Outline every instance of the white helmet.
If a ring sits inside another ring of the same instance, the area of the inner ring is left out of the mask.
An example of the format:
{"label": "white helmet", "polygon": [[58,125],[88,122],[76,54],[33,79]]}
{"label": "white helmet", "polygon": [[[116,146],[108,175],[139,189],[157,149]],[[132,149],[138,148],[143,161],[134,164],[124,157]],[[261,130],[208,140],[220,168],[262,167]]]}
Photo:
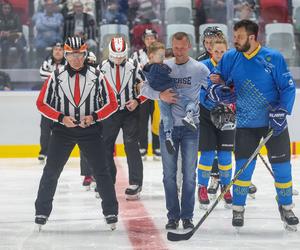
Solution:
{"label": "white helmet", "polygon": [[128,48],[127,44],[123,38],[121,37],[116,37],[111,39],[109,46],[109,60],[115,63],[115,59],[123,59],[122,61],[126,59],[128,55]]}

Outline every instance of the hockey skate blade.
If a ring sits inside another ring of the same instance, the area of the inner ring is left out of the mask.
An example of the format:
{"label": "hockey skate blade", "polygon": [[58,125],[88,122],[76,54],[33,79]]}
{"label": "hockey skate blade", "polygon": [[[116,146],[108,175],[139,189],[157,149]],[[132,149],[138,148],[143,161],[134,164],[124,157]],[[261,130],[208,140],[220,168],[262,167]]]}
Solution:
{"label": "hockey skate blade", "polygon": [[201,210],[208,210],[208,204],[201,204],[200,202],[199,207]]}
{"label": "hockey skate blade", "polygon": [[284,223],[284,229],[289,232],[296,232],[297,230],[297,225],[288,225],[285,221]]}
{"label": "hockey skate blade", "polygon": [[129,201],[135,201],[140,199],[140,194],[135,194],[137,195],[125,195],[126,200]]}
{"label": "hockey skate blade", "polygon": [[217,194],[209,194],[209,200],[214,201],[212,200],[216,200]]}
{"label": "hockey skate blade", "polygon": [[224,208],[227,209],[232,209],[232,204],[229,204],[225,202],[224,204]]}
{"label": "hockey skate blade", "polygon": [[116,229],[116,223],[112,223],[107,225],[109,226],[109,227],[111,231],[117,230]]}
{"label": "hockey skate blade", "polygon": [[255,193],[251,194],[249,194],[249,197],[253,199],[256,199]]}
{"label": "hockey skate blade", "polygon": [[43,225],[39,224],[35,224],[35,231],[39,233],[43,230],[42,229]]}
{"label": "hockey skate blade", "polygon": [[241,230],[242,227],[235,226],[234,228],[235,228],[237,234],[240,234]]}

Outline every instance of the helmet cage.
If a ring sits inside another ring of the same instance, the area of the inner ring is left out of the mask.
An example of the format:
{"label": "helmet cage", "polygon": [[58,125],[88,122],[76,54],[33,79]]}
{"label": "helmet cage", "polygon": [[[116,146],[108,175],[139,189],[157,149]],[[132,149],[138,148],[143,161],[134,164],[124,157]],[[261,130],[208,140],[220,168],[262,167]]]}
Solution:
{"label": "helmet cage", "polygon": [[228,130],[234,130],[236,127],[236,120],[235,113],[232,108],[227,105],[221,104],[220,104],[211,110],[210,114],[211,120],[215,127],[223,131]]}

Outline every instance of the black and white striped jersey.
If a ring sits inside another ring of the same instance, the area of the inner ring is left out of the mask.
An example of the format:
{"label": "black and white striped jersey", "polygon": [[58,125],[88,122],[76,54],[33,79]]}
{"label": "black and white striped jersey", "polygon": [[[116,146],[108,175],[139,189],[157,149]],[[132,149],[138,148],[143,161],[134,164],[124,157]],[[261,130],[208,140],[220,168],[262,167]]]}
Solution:
{"label": "black and white striped jersey", "polygon": [[[131,59],[127,59],[121,65],[116,65],[109,60],[103,61],[99,67],[101,71],[104,76],[104,81],[111,86],[113,90],[117,100],[119,108],[119,110],[123,110],[127,101],[134,99],[136,99],[139,103],[145,99],[140,98],[137,88],[137,84],[142,83],[145,79],[139,64]],[[116,76],[119,71],[119,77]],[[119,83],[117,82],[119,78]]]}
{"label": "black and white striped jersey", "polygon": [[55,63],[53,56],[50,56],[43,62],[40,68],[40,78],[41,76],[42,80],[46,80],[51,74],[55,70],[62,66],[65,66],[67,63],[64,57],[60,63]]}
{"label": "black and white striped jersey", "polygon": [[140,65],[141,68],[143,68],[149,61],[146,49],[141,49],[133,53],[131,57],[132,59],[137,61]]}
{"label": "black and white striped jersey", "polygon": [[[117,111],[118,107],[117,101],[112,87],[104,81],[103,75],[97,70],[94,67],[85,65],[80,71],[75,71],[68,65],[55,70],[45,82],[37,100],[37,106],[40,112],[46,117],[57,122],[62,122],[63,116],[71,116],[80,121],[83,116],[92,115],[95,121],[104,119],[108,117],[113,113]],[[74,96],[76,76],[79,80],[80,92],[80,100],[77,106],[75,103]]]}

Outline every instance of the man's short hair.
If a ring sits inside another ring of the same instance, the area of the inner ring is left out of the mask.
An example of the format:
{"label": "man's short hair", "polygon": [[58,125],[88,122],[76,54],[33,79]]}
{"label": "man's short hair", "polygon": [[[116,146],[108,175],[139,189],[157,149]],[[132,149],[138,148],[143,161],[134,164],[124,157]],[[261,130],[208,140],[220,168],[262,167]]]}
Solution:
{"label": "man's short hair", "polygon": [[255,22],[252,21],[247,19],[244,19],[238,22],[234,25],[234,31],[236,31],[241,28],[245,28],[246,32],[247,32],[248,36],[251,35],[255,35],[255,40],[257,39],[258,31],[259,27],[258,26]]}
{"label": "man's short hair", "polygon": [[174,39],[179,40],[183,40],[181,39],[186,38],[186,39],[190,45],[191,43],[191,42],[188,34],[184,32],[175,32],[177,33],[173,34],[172,38],[172,42]]}

